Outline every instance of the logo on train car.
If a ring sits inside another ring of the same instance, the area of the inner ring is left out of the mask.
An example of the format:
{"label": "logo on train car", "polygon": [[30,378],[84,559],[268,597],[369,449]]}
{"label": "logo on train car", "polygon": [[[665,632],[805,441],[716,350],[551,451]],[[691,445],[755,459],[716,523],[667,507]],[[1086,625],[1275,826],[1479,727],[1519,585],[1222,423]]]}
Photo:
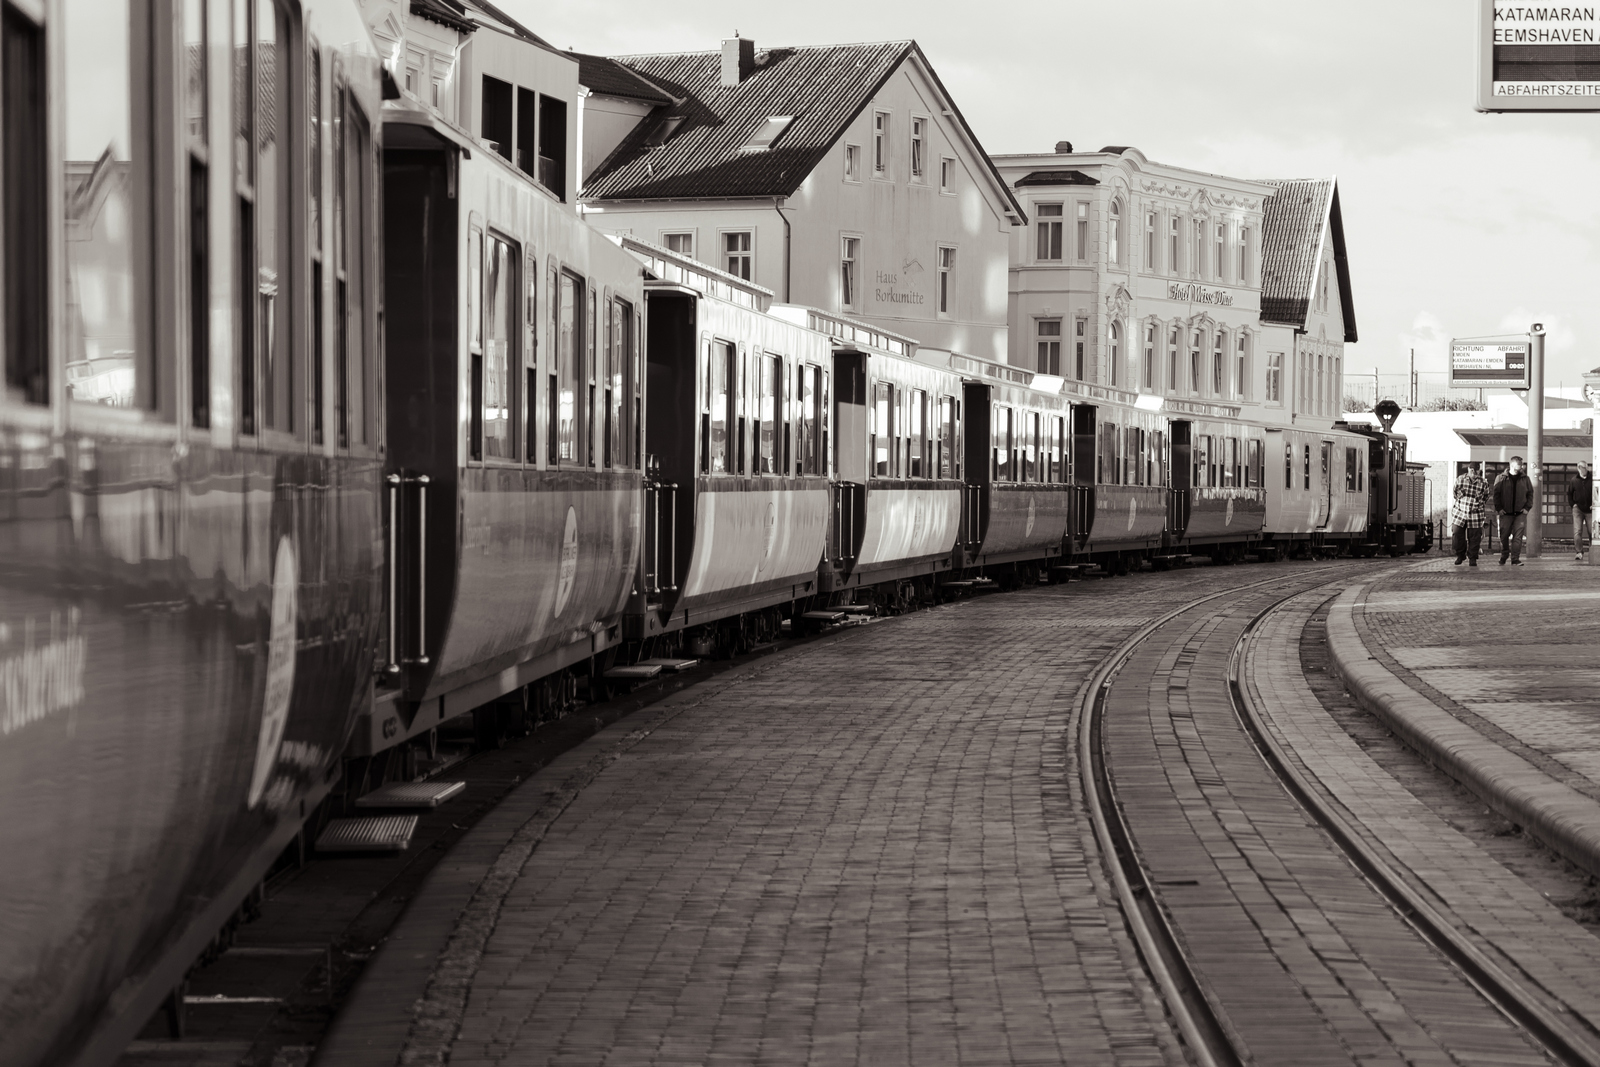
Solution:
{"label": "logo on train car", "polygon": [[1036,504],[1034,496],[1030,493],[1028,501],[1027,521],[1024,536],[1026,537],[1030,536],[1034,528],[1036,519]]}
{"label": "logo on train car", "polygon": [[1138,501],[1137,497],[1130,497],[1127,525],[1127,529],[1130,533],[1134,528],[1137,516],[1138,508]]}
{"label": "logo on train car", "polygon": [[270,773],[275,763],[286,723],[294,683],[295,667],[298,574],[296,554],[291,539],[283,535],[278,545],[273,573],[265,688],[257,753],[248,796],[248,807],[253,808],[259,804]]}
{"label": "logo on train car", "polygon": [[553,616],[559,617],[568,602],[575,583],[578,555],[578,525],[574,506],[569,506],[566,518],[559,568],[559,581]]}
{"label": "logo on train car", "polygon": [[[37,625],[32,617],[26,618],[20,636],[12,626],[0,623],[0,736],[7,735],[58,712],[75,707],[83,700],[85,667],[87,659],[86,640],[81,632],[79,609],[73,608],[66,613],[65,626],[60,614],[52,612],[47,626]],[[22,637],[21,650],[8,655],[17,636]],[[72,721],[69,717],[67,732],[72,733]]]}
{"label": "logo on train car", "polygon": [[777,526],[775,501],[769,501],[766,506],[762,556],[761,562],[758,567],[758,573],[765,570],[775,541]]}

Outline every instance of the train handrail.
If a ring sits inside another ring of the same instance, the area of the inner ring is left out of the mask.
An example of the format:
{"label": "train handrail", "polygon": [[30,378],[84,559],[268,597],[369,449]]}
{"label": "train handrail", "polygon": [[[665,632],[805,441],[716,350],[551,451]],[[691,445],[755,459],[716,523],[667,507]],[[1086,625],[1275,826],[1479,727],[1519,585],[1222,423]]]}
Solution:
{"label": "train handrail", "polygon": [[[644,488],[651,514],[648,527],[649,539],[645,554],[646,568],[644,593],[648,596],[676,592],[676,495],[678,484],[648,479]],[[668,493],[669,515],[667,526],[667,571],[665,584],[662,579],[662,505],[661,496]]]}
{"label": "train handrail", "polygon": [[[388,660],[383,671],[389,675],[398,674],[404,666],[427,666],[430,660],[426,653],[426,591],[427,545],[426,538],[427,490],[431,479],[427,474],[409,475],[395,471],[385,477],[389,488],[390,518],[388,534],[389,602],[389,627]],[[400,653],[400,607],[398,599],[401,589],[399,581],[402,515],[404,502],[402,491],[406,485],[417,485],[417,647],[418,655],[407,657]]]}

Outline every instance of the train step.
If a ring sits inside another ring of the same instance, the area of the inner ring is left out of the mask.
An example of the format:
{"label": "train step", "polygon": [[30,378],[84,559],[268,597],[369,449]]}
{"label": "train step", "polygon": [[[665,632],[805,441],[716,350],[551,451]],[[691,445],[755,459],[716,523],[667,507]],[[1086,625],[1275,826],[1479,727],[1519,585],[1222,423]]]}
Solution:
{"label": "train step", "polygon": [[804,623],[814,628],[820,628],[830,625],[836,625],[846,620],[849,616],[845,611],[838,609],[830,609],[828,610],[817,610],[804,613],[800,618]]}
{"label": "train step", "polygon": [[315,847],[316,852],[398,851],[407,849],[418,824],[419,817],[415,814],[333,819],[317,839]]}
{"label": "train step", "polygon": [[696,659],[686,658],[656,657],[639,661],[641,666],[659,666],[664,672],[675,673],[684,671],[697,666],[700,661]]}
{"label": "train step", "polygon": [[624,682],[638,682],[650,680],[659,676],[664,668],[663,664],[658,662],[642,662],[638,664],[614,667],[605,672],[604,679],[609,682],[619,681]]}
{"label": "train step", "polygon": [[851,604],[838,606],[835,610],[842,612],[848,615],[872,615],[875,610],[874,605],[864,604]]}
{"label": "train step", "polygon": [[417,783],[397,783],[381,787],[357,799],[354,805],[358,808],[435,808],[464,790],[465,782],[428,781]]}

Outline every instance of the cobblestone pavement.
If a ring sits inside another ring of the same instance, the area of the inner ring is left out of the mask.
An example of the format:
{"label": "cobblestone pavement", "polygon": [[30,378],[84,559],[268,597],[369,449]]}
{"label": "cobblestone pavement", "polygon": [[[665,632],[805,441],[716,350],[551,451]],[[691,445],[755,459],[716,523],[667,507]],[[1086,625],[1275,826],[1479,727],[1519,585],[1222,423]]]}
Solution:
{"label": "cobblestone pavement", "polygon": [[1561,1014],[1574,1013],[1600,1032],[1600,940],[1570,919],[1540,893],[1410,793],[1406,786],[1375,762],[1322,705],[1299,669],[1301,632],[1307,620],[1326,608],[1326,590],[1296,597],[1264,623],[1245,660],[1242,674],[1266,729],[1276,736],[1281,748],[1359,835],[1456,927],[1511,974],[1521,974],[1524,987],[1545,993],[1545,1006]]}
{"label": "cobblestone pavement", "polygon": [[[1285,789],[1258,753],[1234,710],[1228,687],[1229,656],[1251,618],[1289,590],[1276,586],[1187,611],[1159,627],[1136,651],[1106,697],[1105,756],[1130,833],[1201,986],[1233,1044],[1247,1062],[1310,1064],[1542,1064],[1551,1062],[1396,914]],[[1270,700],[1277,700],[1299,674],[1297,659],[1271,662]],[[1298,642],[1300,627],[1278,623]]]}
{"label": "cobblestone pavement", "polygon": [[1180,1064],[1183,1055],[1127,937],[1078,796],[1072,703],[1096,662],[1145,621],[1204,593],[1307,571],[1307,564],[1276,564],[1081,582],[967,601],[861,628],[725,674],[611,728],[533,776],[453,850],[379,955],[317,1056],[319,1065],[405,1062],[587,1064],[747,1063]]}
{"label": "cobblestone pavement", "polygon": [[1524,567],[1498,567],[1492,557],[1485,557],[1477,568],[1455,567],[1448,558],[1389,576],[1371,587],[1356,613],[1356,628],[1375,655],[1412,687],[1571,788],[1600,800],[1600,697],[1592,649],[1600,618],[1600,568],[1578,565],[1568,556],[1559,553],[1528,561]]}

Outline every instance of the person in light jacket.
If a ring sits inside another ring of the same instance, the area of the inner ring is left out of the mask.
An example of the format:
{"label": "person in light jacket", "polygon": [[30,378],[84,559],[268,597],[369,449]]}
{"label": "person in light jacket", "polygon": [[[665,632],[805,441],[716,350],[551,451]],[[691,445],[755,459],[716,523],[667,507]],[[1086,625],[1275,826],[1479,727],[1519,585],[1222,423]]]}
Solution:
{"label": "person in light jacket", "polygon": [[1512,456],[1507,470],[1497,477],[1490,494],[1498,518],[1499,532],[1502,539],[1500,564],[1505,566],[1509,554],[1512,566],[1523,566],[1521,556],[1529,512],[1534,502],[1534,493],[1531,478],[1524,472],[1522,456]]}
{"label": "person in light jacket", "polygon": [[1567,499],[1571,508],[1575,554],[1575,560],[1583,561],[1585,549],[1592,535],[1591,515],[1592,507],[1592,477],[1588,463],[1580,461],[1577,465],[1577,476],[1567,485]]}

